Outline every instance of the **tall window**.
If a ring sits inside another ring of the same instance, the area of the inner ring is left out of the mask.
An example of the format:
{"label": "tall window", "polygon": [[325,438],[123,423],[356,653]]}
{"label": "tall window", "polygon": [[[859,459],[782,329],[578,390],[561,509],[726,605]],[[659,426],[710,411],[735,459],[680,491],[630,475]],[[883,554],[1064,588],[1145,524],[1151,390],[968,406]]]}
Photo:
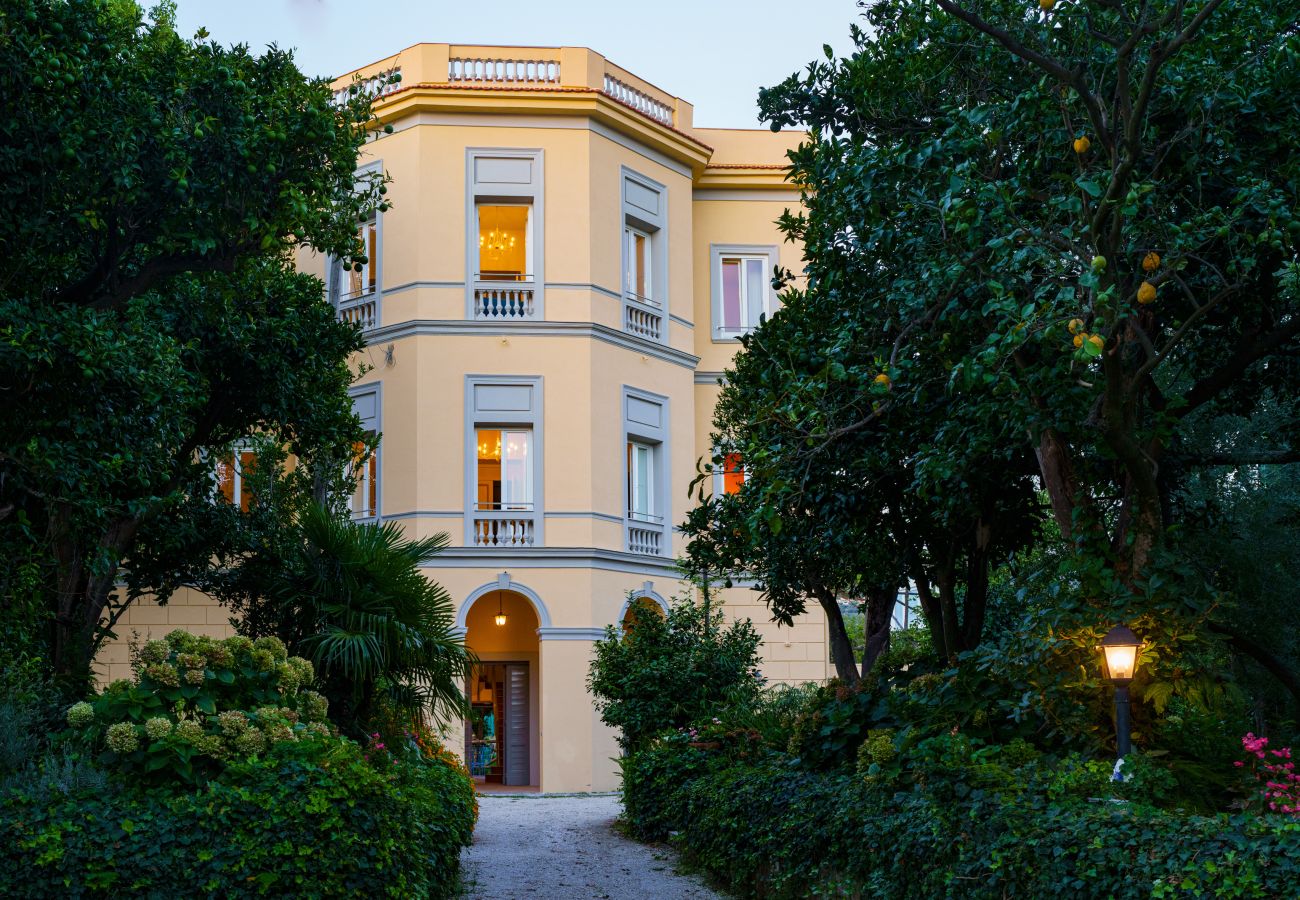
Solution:
{"label": "tall window", "polygon": [[745,474],[741,454],[732,452],[724,455],[722,470],[722,489],[725,494],[734,494],[739,492],[745,481]]}
{"label": "tall window", "polygon": [[481,203],[476,205],[478,225],[478,279],[485,281],[526,281],[532,278],[532,251],[530,237],[532,222],[531,206],[527,204],[495,205]]}
{"label": "tall window", "polygon": [[656,510],[654,477],[655,473],[655,446],[630,440],[627,445],[628,497],[628,518],[634,521],[650,523],[659,523],[661,519]]}
{"label": "tall window", "polygon": [[758,325],[758,315],[771,312],[765,300],[768,290],[766,275],[768,261],[766,257],[754,256],[723,256],[720,261],[721,271],[720,298],[721,306],[717,329],[719,337],[733,337],[746,333]]}
{"label": "tall window", "polygon": [[245,476],[253,473],[256,469],[256,452],[246,449],[239,449],[234,452],[226,455],[217,461],[216,470],[219,496],[226,502],[236,506],[243,512],[247,512],[253,500],[253,493],[245,481]]}
{"label": "tall window", "polygon": [[627,225],[624,230],[627,262],[625,285],[625,292],[633,299],[645,302],[654,300],[652,259],[651,258],[651,240],[649,234]]}
{"label": "tall window", "polygon": [[362,244],[367,262],[352,266],[346,273],[346,284],[343,299],[351,299],[374,293],[376,288],[376,279],[378,246],[377,233],[377,218],[373,213],[368,220],[359,227],[358,236]]}
{"label": "tall window", "polygon": [[354,478],[356,482],[350,501],[350,512],[353,519],[366,519],[375,517],[377,513],[378,459],[377,452],[369,451],[366,444],[358,442],[353,446],[353,461],[349,470],[349,477]]}
{"label": "tall window", "polygon": [[532,447],[532,429],[501,429],[479,428],[477,432],[477,510],[533,511],[534,497]]}

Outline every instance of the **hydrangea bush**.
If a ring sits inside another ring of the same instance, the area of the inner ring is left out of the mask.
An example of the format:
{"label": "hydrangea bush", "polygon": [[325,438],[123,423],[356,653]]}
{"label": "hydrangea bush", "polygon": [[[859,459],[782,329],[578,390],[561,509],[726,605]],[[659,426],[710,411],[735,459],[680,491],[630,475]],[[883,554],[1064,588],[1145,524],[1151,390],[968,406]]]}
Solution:
{"label": "hydrangea bush", "polygon": [[100,763],[110,768],[135,772],[149,780],[203,783],[233,761],[264,754],[274,743],[301,743],[308,754],[327,752],[336,742],[337,731],[327,721],[328,706],[324,697],[309,688],[315,676],[310,661],[288,656],[284,644],[275,637],[214,639],[177,630],[162,640],[149,641],[140,650],[134,663],[135,679],[114,681],[98,696],[69,708],[66,721],[76,740],[99,754]]}

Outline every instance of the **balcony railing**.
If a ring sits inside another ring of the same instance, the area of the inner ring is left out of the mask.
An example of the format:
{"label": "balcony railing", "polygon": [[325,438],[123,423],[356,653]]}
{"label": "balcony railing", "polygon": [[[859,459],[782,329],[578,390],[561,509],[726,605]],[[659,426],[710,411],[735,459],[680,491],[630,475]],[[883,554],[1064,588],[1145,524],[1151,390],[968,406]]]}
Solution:
{"label": "balcony railing", "polygon": [[357,325],[363,330],[371,330],[379,325],[377,294],[373,291],[368,291],[364,293],[341,297],[338,304],[338,317],[342,321]]}
{"label": "balcony railing", "polygon": [[354,86],[357,93],[370,97],[372,101],[400,89],[401,85],[401,66],[395,66],[390,69],[379,73],[361,81],[345,86],[334,91],[332,100],[335,105],[341,105],[347,102],[353,94]]}
{"label": "balcony railing", "polygon": [[536,314],[535,303],[535,283],[532,275],[502,276],[476,273],[473,288],[473,310],[475,319],[495,321],[514,321],[534,318]]}
{"label": "balcony railing", "polygon": [[661,528],[646,527],[630,523],[627,528],[627,543],[629,552],[650,555],[661,555],[663,533]]}
{"label": "balcony railing", "polygon": [[626,291],[624,295],[624,330],[628,333],[654,341],[661,341],[663,337],[663,315],[659,303],[647,297],[643,297],[631,291]]}
{"label": "balcony railing", "polygon": [[535,520],[533,514],[508,511],[474,511],[473,516],[473,545],[483,547],[499,547],[518,548],[535,546]]}
{"label": "balcony railing", "polygon": [[449,61],[448,72],[448,82],[455,83],[516,85],[560,84],[560,61],[547,59],[479,58],[452,57]]}
{"label": "balcony railing", "polygon": [[619,101],[635,109],[668,126],[673,126],[673,111],[672,107],[642,91],[629,85],[610,74],[606,73],[604,80],[604,92]]}

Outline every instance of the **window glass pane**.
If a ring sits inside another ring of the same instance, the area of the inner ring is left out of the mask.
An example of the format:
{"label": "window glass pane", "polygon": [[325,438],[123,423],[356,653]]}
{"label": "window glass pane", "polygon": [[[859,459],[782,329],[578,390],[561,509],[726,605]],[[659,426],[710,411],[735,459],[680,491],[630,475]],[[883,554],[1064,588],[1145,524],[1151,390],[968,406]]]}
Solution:
{"label": "window glass pane", "polygon": [[528,256],[529,207],[525,205],[504,206],[480,204],[477,208],[479,236],[479,270],[478,277],[482,280],[522,280],[529,274],[527,270]]}
{"label": "window glass pane", "polygon": [[530,447],[531,439],[531,431],[502,431],[501,465],[502,469],[502,508],[526,510],[532,508],[532,473]]}
{"label": "window glass pane", "polygon": [[727,332],[738,332],[743,326],[741,315],[741,261],[737,259],[722,259],[722,319],[720,329]]}
{"label": "window glass pane", "polygon": [[647,298],[651,297],[648,275],[649,252],[648,241],[644,234],[634,233],[634,261],[636,277],[634,291],[638,296]]}
{"label": "window glass pane", "polygon": [[353,493],[350,499],[350,511],[353,517],[362,518],[374,516],[377,510],[377,454],[371,453],[364,463],[361,462],[366,453],[366,445],[360,441],[353,445],[353,460],[349,467],[349,476],[357,479]]}
{"label": "window glass pane", "polygon": [[235,478],[234,459],[233,455],[226,455],[217,462],[216,470],[219,495],[228,503],[234,504],[235,500]]}
{"label": "window glass pane", "polygon": [[744,482],[745,477],[740,454],[736,453],[729,453],[724,456],[723,475],[723,483],[724,493],[733,494],[739,491]]}
{"label": "window glass pane", "polygon": [[747,323],[750,328],[757,327],[760,313],[766,312],[764,301],[764,277],[765,261],[760,258],[750,258],[745,260],[745,282],[746,298],[749,315]]}
{"label": "window glass pane", "polygon": [[238,490],[238,497],[240,509],[244,512],[248,511],[253,500],[253,493],[250,489],[247,478],[256,471],[256,454],[252,451],[245,450],[238,453],[238,473],[239,477]]}
{"label": "window glass pane", "polygon": [[635,518],[645,519],[654,516],[653,487],[653,448],[634,442],[629,442],[628,447],[629,494],[628,505],[630,515]]}
{"label": "window glass pane", "polygon": [[365,266],[366,286],[367,292],[373,293],[376,288],[377,254],[377,223],[372,220],[366,225],[366,251],[368,260]]}
{"label": "window glass pane", "polygon": [[501,431],[493,429],[478,429],[477,434],[477,508],[484,510],[499,509],[501,500],[501,454],[502,450]]}

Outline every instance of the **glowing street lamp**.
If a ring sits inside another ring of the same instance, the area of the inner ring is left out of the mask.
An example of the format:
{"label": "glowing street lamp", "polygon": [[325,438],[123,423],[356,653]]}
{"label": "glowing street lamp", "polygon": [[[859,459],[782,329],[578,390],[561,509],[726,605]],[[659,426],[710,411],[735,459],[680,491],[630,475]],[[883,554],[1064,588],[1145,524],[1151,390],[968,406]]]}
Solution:
{"label": "glowing street lamp", "polygon": [[1135,674],[1138,652],[1142,643],[1136,634],[1125,625],[1117,625],[1108,632],[1101,642],[1100,648],[1103,652],[1103,669],[1105,678],[1115,685],[1115,696],[1117,743],[1117,757],[1123,759],[1130,751],[1130,732],[1129,685]]}

